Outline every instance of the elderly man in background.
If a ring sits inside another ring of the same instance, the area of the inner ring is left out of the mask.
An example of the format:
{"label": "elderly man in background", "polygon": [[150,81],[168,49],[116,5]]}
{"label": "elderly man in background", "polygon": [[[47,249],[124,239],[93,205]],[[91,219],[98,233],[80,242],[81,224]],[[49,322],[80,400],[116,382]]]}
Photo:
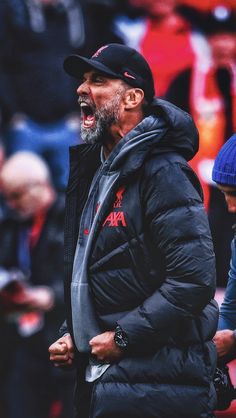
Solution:
{"label": "elderly man in background", "polygon": [[[0,267],[1,333],[3,337],[0,348],[1,370],[1,385],[2,401],[5,406],[4,417],[15,418],[47,418],[53,408],[57,408],[58,417],[70,418],[71,393],[72,376],[59,373],[53,368],[48,360],[47,351],[48,344],[55,338],[58,327],[63,317],[62,259],[63,245],[64,195],[58,196],[52,184],[48,167],[41,158],[31,152],[19,152],[10,157],[3,165],[0,175],[1,191],[10,211],[0,225]],[[62,392],[61,385],[63,381],[65,384]]]}

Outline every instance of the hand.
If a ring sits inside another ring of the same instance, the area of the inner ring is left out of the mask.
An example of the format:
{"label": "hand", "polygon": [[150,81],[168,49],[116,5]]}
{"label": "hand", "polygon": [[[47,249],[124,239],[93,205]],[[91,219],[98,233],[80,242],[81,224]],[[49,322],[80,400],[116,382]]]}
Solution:
{"label": "hand", "polygon": [[96,336],[89,341],[89,343],[91,347],[91,353],[99,360],[106,363],[113,363],[117,361],[123,356],[123,352],[115,343],[114,338],[115,332],[113,331],[108,331],[104,333]]}
{"label": "hand", "polygon": [[31,288],[26,288],[25,293],[25,300],[29,308],[34,309],[38,309],[44,311],[48,311],[52,309],[54,305],[54,294],[51,288],[47,286],[35,286]]}
{"label": "hand", "polygon": [[213,339],[214,342],[216,346],[218,356],[221,357],[229,353],[232,349],[236,343],[235,337],[234,335],[234,331],[226,329],[226,330],[217,331]]}
{"label": "hand", "polygon": [[70,335],[66,334],[51,345],[48,350],[50,354],[50,359],[54,364],[55,367],[69,368],[73,365],[74,355],[74,346]]}

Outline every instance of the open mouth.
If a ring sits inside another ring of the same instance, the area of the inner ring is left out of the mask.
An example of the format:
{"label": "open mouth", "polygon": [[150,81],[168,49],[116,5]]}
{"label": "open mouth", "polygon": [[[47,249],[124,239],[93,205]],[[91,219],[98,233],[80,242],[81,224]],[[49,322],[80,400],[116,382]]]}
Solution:
{"label": "open mouth", "polygon": [[81,112],[82,122],[83,128],[90,128],[94,126],[95,124],[95,119],[94,108],[86,103],[87,102],[80,102],[80,106]]}

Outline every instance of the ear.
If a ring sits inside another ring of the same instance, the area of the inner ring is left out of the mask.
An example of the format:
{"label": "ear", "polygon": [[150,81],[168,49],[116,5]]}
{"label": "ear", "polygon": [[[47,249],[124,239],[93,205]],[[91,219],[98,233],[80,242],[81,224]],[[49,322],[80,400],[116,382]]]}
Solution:
{"label": "ear", "polygon": [[131,88],[133,89],[128,89],[126,92],[124,102],[125,106],[125,110],[127,110],[135,108],[141,104],[144,98],[144,93],[142,89],[138,88]]}

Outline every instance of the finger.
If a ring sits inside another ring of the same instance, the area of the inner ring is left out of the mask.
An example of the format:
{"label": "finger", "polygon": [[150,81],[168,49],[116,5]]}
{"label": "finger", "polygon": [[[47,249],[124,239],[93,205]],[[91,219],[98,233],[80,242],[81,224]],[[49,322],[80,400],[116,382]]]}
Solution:
{"label": "finger", "polygon": [[53,361],[67,361],[71,358],[68,352],[67,352],[63,354],[53,353],[50,354],[50,360]]}
{"label": "finger", "polygon": [[53,344],[49,347],[49,352],[53,354],[63,354],[67,352],[67,345],[63,342],[57,342]]}
{"label": "finger", "polygon": [[70,358],[68,361],[64,362],[54,362],[54,366],[57,367],[65,368],[72,365],[72,361]]}
{"label": "finger", "polygon": [[96,337],[93,337],[89,342],[90,347],[91,346],[96,343]]}
{"label": "finger", "polygon": [[70,335],[66,335],[65,338],[64,336],[65,342],[67,346],[68,351],[69,351],[71,359],[72,358],[74,358],[74,345],[72,339]]}
{"label": "finger", "polygon": [[60,349],[60,344],[58,343],[53,343],[48,349],[49,353],[54,353],[58,352],[61,348]]}
{"label": "finger", "polygon": [[57,355],[53,355],[51,354],[49,358],[50,358],[50,361],[57,362],[62,362],[67,361],[69,357],[61,356]]}
{"label": "finger", "polygon": [[96,355],[96,353],[97,353],[95,348],[93,347],[92,346],[91,353],[92,355]]}

